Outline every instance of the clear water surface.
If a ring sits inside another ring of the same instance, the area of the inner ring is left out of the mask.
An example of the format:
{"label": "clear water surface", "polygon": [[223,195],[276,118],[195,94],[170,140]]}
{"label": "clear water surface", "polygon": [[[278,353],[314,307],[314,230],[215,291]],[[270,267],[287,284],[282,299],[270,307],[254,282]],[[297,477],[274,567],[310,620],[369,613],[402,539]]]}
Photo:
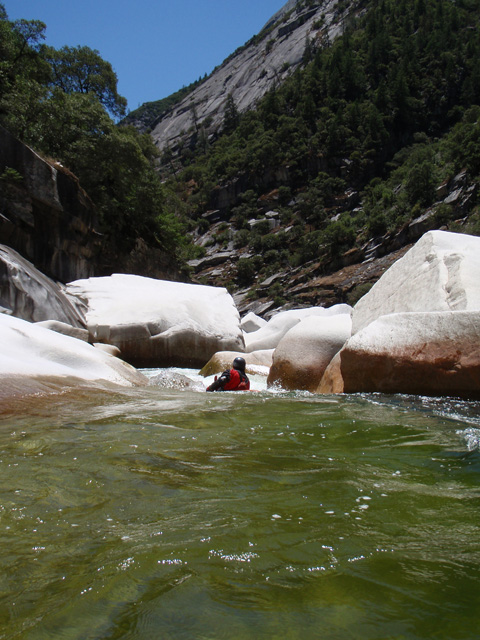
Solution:
{"label": "clear water surface", "polygon": [[478,637],[480,604],[480,403],[454,400],[372,395],[332,396],[271,392],[211,394],[152,386],[109,393],[80,391],[19,401],[3,407],[0,421],[0,638],[41,640],[136,639],[380,639],[472,639]]}

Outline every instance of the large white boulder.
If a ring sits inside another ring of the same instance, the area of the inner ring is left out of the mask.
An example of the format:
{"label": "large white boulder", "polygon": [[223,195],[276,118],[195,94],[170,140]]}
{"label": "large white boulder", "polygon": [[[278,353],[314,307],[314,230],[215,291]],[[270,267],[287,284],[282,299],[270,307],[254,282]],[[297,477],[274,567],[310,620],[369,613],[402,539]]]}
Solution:
{"label": "large white boulder", "polygon": [[15,395],[21,395],[34,392],[60,390],[66,387],[82,385],[101,387],[144,385],[148,383],[147,379],[139,372],[123,361],[106,354],[83,341],[74,338],[5,314],[0,314],[0,399]]}
{"label": "large white boulder", "polygon": [[36,323],[41,327],[81,340],[88,342],[89,336],[88,330],[83,328],[75,327],[65,323],[54,320],[47,320]]}
{"label": "large white boulder", "polygon": [[149,367],[162,366],[181,366],[194,367],[203,366],[216,351],[231,350],[244,352],[244,343],[238,311],[227,289],[159,280],[132,275],[116,274],[108,277],[101,277],[75,281],[68,285],[68,291],[85,300],[88,306],[86,319],[92,342],[111,344],[119,348],[123,358],[137,366]]}
{"label": "large white boulder", "polygon": [[351,335],[351,316],[347,313],[330,316],[310,316],[302,320],[285,334],[279,343],[273,354],[273,363],[267,380],[268,386],[278,386],[290,390],[305,390],[315,392],[327,367],[334,356],[340,350]]}
{"label": "large white boulder", "polygon": [[323,317],[333,316],[346,314],[350,316],[352,310],[350,306],[345,304],[339,304],[328,308],[320,307],[314,307],[303,309],[283,311],[272,317],[267,324],[256,331],[245,335],[245,343],[247,352],[269,349],[275,349],[285,334],[302,320],[310,316]]}
{"label": "large white boulder", "polygon": [[480,398],[480,311],[446,311],[419,313],[415,312],[392,314],[380,317],[350,338],[328,367],[318,389],[320,393],[382,392],[427,395],[448,395]]}
{"label": "large white boulder", "polygon": [[480,310],[480,238],[472,236],[441,231],[430,231],[423,236],[404,256],[391,266],[366,295],[360,299],[354,307],[352,333],[356,333],[381,316],[393,313],[408,312]]}

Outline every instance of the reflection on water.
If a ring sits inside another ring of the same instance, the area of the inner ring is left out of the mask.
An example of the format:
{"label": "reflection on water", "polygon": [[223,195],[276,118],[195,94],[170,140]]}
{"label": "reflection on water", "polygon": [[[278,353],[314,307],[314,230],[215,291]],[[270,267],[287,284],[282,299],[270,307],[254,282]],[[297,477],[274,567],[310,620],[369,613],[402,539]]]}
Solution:
{"label": "reflection on water", "polygon": [[110,393],[81,391],[60,396],[28,399],[6,408],[0,419],[0,638],[65,639],[110,638],[330,638],[334,639],[411,638],[471,639],[477,635],[480,588],[479,498],[480,456],[478,449],[480,404],[456,400],[362,395],[340,397],[267,392],[258,378],[259,393],[210,393],[156,386]]}

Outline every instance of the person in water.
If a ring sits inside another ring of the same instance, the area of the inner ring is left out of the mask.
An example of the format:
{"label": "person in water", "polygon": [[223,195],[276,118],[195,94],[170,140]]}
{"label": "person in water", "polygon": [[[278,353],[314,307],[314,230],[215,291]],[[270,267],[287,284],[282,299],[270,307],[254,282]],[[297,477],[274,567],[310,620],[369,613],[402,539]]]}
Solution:
{"label": "person in water", "polygon": [[233,360],[232,369],[223,372],[219,378],[216,377],[214,382],[206,389],[207,392],[237,390],[241,391],[250,389],[250,382],[245,372],[246,364],[244,357],[237,357]]}

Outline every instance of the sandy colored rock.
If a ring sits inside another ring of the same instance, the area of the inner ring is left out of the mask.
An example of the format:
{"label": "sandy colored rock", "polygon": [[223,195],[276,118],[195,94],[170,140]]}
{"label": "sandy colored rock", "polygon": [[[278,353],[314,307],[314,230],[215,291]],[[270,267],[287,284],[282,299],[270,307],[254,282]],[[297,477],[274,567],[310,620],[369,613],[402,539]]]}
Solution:
{"label": "sandy colored rock", "polygon": [[402,313],[383,316],[353,336],[347,343],[327,369],[317,391],[323,393],[333,393],[374,392],[456,396],[475,398],[480,397],[480,311],[448,311],[423,313]]}
{"label": "sandy colored rock", "polygon": [[93,346],[98,349],[106,353],[118,358],[121,358],[121,352],[119,348],[113,345],[110,345],[102,343],[93,343]]}
{"label": "sandy colored rock", "polygon": [[318,387],[316,391],[321,394],[339,394],[344,392],[344,383],[341,370],[341,351],[334,356],[326,369]]}
{"label": "sandy colored rock", "polygon": [[53,320],[47,320],[36,323],[37,325],[42,327],[83,341],[88,343],[89,335],[88,330],[81,328],[72,326],[68,324],[61,322]]}
{"label": "sandy colored rock", "polygon": [[287,332],[274,351],[273,362],[267,381],[269,386],[278,386],[290,390],[299,390],[316,391],[324,373],[331,360],[342,347],[351,335],[351,318],[348,313],[327,317],[307,317]]}

